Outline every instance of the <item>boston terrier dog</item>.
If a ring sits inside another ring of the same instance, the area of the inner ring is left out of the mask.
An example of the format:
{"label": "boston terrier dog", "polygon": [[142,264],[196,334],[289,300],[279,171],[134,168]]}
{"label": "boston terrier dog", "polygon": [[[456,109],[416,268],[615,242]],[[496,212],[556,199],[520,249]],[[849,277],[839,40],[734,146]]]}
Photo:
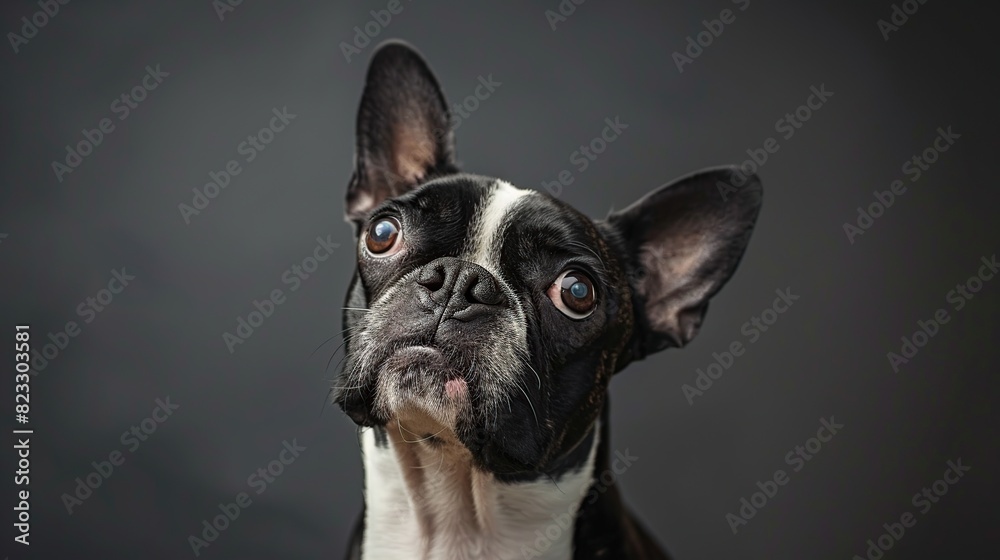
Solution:
{"label": "boston terrier dog", "polygon": [[729,279],[745,251],[762,202],[760,180],[734,167],[706,169],[662,186],[621,211],[595,221],[546,193],[518,188],[505,180],[460,172],[456,163],[448,106],[437,81],[420,55],[404,43],[388,42],[373,53],[357,117],[355,167],[346,194],[346,218],[355,231],[357,267],[345,299],[345,364],[335,384],[334,400],[358,426],[364,468],[364,508],[350,542],[347,558],[368,560],[547,559],[667,559],[649,530],[633,517],[607,473],[621,473],[634,458],[609,443],[608,387],[612,376],[632,362],[669,347],[683,347],[697,334],[711,299]]}

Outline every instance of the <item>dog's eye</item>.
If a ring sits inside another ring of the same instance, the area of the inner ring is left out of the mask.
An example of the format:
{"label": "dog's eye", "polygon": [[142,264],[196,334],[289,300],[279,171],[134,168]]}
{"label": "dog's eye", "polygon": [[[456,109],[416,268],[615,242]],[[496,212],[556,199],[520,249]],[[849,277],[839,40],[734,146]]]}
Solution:
{"label": "dog's eye", "polygon": [[385,217],[372,222],[368,229],[365,242],[368,250],[373,254],[387,256],[385,254],[397,246],[401,236],[401,227],[398,220],[391,217]]}
{"label": "dog's eye", "polygon": [[558,277],[548,290],[547,294],[557,308],[564,314],[573,319],[582,319],[588,317],[594,310],[596,306],[596,295],[593,282],[588,275],[580,271],[571,269],[564,272]]}

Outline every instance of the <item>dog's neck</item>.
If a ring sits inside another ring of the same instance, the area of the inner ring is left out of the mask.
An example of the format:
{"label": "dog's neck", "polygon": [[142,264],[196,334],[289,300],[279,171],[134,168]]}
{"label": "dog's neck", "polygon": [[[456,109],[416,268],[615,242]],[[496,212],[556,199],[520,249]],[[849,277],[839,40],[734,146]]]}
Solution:
{"label": "dog's neck", "polygon": [[473,468],[471,454],[446,430],[429,437],[429,432],[397,419],[385,428],[366,428],[360,435],[365,471],[365,526],[362,550],[364,559],[450,560],[479,558],[506,559],[540,558],[551,560],[569,560],[572,556],[576,512],[592,483],[600,430],[595,425],[589,452],[584,464],[557,477],[514,483],[501,482],[492,475]]}

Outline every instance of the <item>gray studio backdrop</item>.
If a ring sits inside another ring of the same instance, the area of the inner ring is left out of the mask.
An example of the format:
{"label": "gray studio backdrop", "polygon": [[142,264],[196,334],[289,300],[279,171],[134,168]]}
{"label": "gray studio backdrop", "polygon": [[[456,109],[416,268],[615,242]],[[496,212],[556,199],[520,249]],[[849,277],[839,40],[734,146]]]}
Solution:
{"label": "gray studio backdrop", "polygon": [[[755,157],[765,186],[764,210],[741,267],[712,305],[701,334],[687,349],[656,355],[627,369],[612,382],[612,448],[638,457],[618,479],[630,504],[678,558],[961,558],[996,535],[997,458],[992,407],[997,395],[999,281],[984,263],[997,253],[995,18],[957,2],[781,2],[712,0],[703,2],[315,2],[43,2],[51,16],[35,1],[6,2],[0,24],[8,39],[3,59],[3,184],[0,229],[4,337],[14,338],[14,324],[30,323],[34,350],[31,384],[30,547],[13,542],[18,531],[5,522],[4,550],[12,558],[193,558],[191,537],[245,492],[238,516],[197,551],[199,558],[339,558],[362,501],[362,473],[355,428],[326,398],[337,365],[342,298],[353,270],[352,235],[342,218],[344,189],[351,172],[355,116],[368,58],[379,40],[403,38],[424,52],[452,102],[463,104],[456,137],[463,168],[554,193],[597,218],[683,173]],[[591,159],[573,154],[602,135],[608,118],[627,125]],[[4,444],[5,480],[13,478],[15,441]],[[270,312],[236,333],[258,304]],[[6,486],[4,509],[11,516],[16,486]],[[277,289],[280,304],[262,304]],[[734,342],[743,353],[726,358]]]}

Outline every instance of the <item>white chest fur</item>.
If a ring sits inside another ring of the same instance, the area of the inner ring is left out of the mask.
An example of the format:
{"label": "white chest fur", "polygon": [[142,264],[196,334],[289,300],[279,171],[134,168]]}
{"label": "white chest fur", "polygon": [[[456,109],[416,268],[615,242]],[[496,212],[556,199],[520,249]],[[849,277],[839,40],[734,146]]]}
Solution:
{"label": "white chest fur", "polygon": [[475,559],[508,560],[535,558],[550,560],[571,560],[575,513],[591,484],[598,441],[595,436],[586,464],[579,471],[567,473],[554,481],[546,479],[533,482],[506,484],[472,468],[468,451],[456,443],[429,443],[399,426],[389,426],[389,446],[377,447],[374,430],[366,429],[360,434],[365,472],[365,497],[366,505],[363,560],[471,560]]}

